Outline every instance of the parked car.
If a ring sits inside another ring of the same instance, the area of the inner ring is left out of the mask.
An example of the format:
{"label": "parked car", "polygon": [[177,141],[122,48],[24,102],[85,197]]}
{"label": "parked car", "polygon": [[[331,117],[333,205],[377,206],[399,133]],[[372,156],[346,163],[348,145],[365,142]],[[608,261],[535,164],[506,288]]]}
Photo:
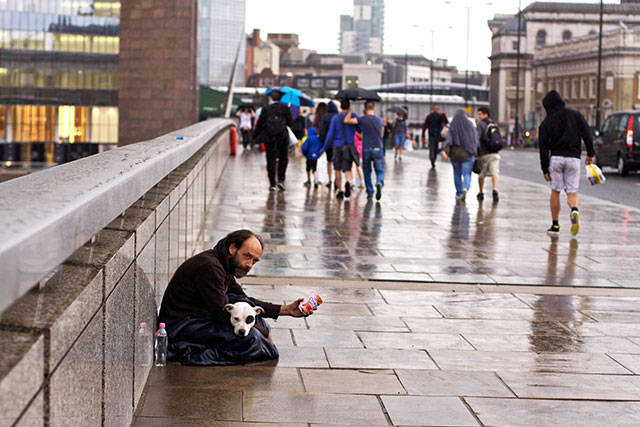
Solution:
{"label": "parked car", "polygon": [[615,112],[608,116],[605,121],[600,132],[596,132],[595,145],[596,164],[599,166],[611,166],[616,167],[619,175],[625,175],[632,170],[636,170],[640,168],[640,111],[627,111]]}

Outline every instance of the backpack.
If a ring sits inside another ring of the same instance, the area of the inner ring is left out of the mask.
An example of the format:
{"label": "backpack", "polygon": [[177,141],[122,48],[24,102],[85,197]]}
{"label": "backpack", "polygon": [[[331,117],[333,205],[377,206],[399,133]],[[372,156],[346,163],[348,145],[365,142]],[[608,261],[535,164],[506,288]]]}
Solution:
{"label": "backpack", "polygon": [[495,123],[492,122],[488,124],[486,132],[486,148],[489,153],[495,153],[501,150],[504,146],[504,142],[499,129]]}
{"label": "backpack", "polygon": [[282,110],[275,105],[277,104],[272,104],[272,106],[269,110],[269,114],[266,121],[265,126],[265,132],[268,137],[280,136],[285,132],[287,124],[286,118],[284,115]]}

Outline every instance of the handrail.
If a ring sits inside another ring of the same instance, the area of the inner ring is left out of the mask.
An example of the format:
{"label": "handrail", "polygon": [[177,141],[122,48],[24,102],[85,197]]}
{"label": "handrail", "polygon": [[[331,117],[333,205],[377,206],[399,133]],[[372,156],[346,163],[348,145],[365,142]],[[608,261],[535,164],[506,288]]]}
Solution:
{"label": "handrail", "polygon": [[0,313],[57,267],[76,250],[123,212],[172,171],[186,161],[201,148],[218,134],[233,124],[230,119],[210,119],[153,139],[118,148],[18,178],[0,184]]}

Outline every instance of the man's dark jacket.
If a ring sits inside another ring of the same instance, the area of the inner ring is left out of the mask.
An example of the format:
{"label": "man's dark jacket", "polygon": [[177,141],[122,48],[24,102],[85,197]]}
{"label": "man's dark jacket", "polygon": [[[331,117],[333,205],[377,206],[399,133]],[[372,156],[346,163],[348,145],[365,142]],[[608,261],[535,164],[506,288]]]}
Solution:
{"label": "man's dark jacket", "polygon": [[565,104],[558,92],[552,89],[543,99],[543,105],[547,114],[539,129],[539,143],[541,168],[544,174],[549,173],[550,156],[556,156],[580,158],[581,152],[581,139],[585,142],[588,157],[594,157],[593,141],[591,132],[582,114],[577,111],[565,107]]}
{"label": "man's dark jacket", "polygon": [[427,128],[430,135],[439,135],[444,127],[448,122],[446,115],[442,113],[432,111],[429,115],[427,115],[424,122],[422,126],[422,132],[423,136]]}
{"label": "man's dark jacket", "polygon": [[[232,274],[233,268],[231,261],[228,255],[229,245],[226,238],[219,241],[213,249],[202,252],[190,258],[180,265],[174,274],[165,292],[162,302],[158,321],[171,325],[192,314],[211,316],[220,324],[229,323],[229,315],[223,308],[228,302],[227,294],[246,295]],[[248,297],[256,305],[262,307],[265,311],[264,317],[278,318],[280,306]]]}
{"label": "man's dark jacket", "polygon": [[[291,128],[293,125],[293,121],[289,107],[281,102],[275,102],[267,106],[263,107],[262,111],[259,117],[253,133],[254,139],[267,143],[281,140],[289,142],[286,133],[286,129],[284,126],[288,126]],[[269,122],[277,115],[284,118],[286,123],[277,133],[270,134],[269,131],[270,127]]]}
{"label": "man's dark jacket", "polygon": [[482,156],[488,154],[496,153],[500,151],[500,150],[491,149],[489,142],[490,142],[488,133],[488,129],[489,125],[494,123],[490,117],[486,117],[485,119],[481,120],[477,123],[476,129],[478,136],[479,140],[478,151],[478,156]]}

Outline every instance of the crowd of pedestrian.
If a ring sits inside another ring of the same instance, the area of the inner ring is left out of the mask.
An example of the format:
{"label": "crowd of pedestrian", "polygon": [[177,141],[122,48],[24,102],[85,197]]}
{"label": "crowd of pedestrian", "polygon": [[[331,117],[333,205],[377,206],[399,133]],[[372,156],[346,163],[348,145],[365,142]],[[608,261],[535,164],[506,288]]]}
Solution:
{"label": "crowd of pedestrian", "polygon": [[[393,121],[376,116],[376,104],[372,100],[365,103],[363,116],[358,116],[352,109],[349,99],[340,99],[340,112],[333,101],[319,103],[312,116],[299,115],[293,119],[288,107],[279,101],[282,94],[274,90],[271,95],[274,102],[262,109],[253,131],[253,138],[265,144],[270,190],[284,190],[290,143],[287,127],[291,128],[296,138],[303,141],[301,151],[306,158],[307,179],[303,185],[318,188],[321,184],[318,178],[318,160],[324,153],[327,161],[328,188],[338,200],[347,200],[352,196],[355,176],[359,176],[359,185],[365,187],[367,197],[380,200],[384,186],[385,148],[388,144],[394,147],[394,160],[401,161],[407,133],[407,113],[399,108]],[[434,169],[439,152],[452,163],[456,200],[465,203],[471,187],[473,172],[478,174],[478,191],[476,198],[481,204],[485,199],[485,181],[490,177],[492,201],[499,202],[500,151],[504,145],[498,126],[491,118],[489,108],[483,107],[477,108],[475,120],[463,109],[458,109],[450,122],[435,104],[422,125],[422,136],[428,147],[430,164]],[[543,102],[547,115],[539,130],[541,171],[551,187],[550,205],[552,225],[548,231],[551,236],[559,232],[558,214],[560,210],[559,193],[565,190],[570,211],[571,231],[575,235],[579,229],[577,192],[579,177],[579,162],[582,139],[587,147],[587,164],[593,163],[593,144],[591,134],[584,118],[579,112],[565,108],[563,100],[557,92],[550,91]],[[256,114],[250,109],[242,109],[238,114],[245,148],[250,137],[251,123]],[[372,177],[375,172],[375,185]]]}

